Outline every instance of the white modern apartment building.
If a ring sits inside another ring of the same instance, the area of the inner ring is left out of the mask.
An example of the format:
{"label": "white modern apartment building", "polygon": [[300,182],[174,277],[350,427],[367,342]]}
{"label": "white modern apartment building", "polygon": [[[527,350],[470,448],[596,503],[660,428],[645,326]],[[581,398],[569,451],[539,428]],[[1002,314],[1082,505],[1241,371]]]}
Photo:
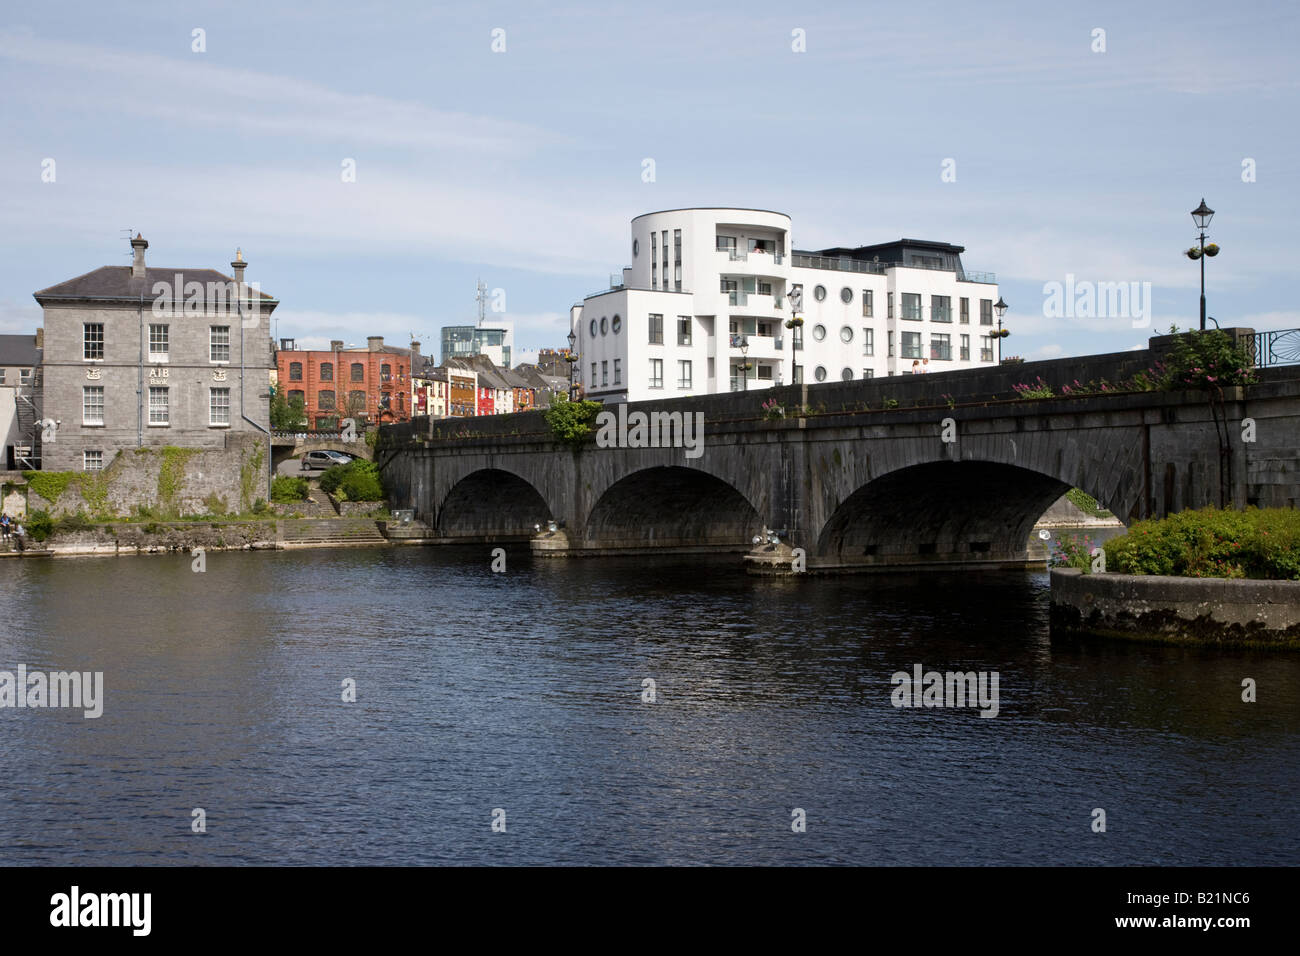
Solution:
{"label": "white modern apartment building", "polygon": [[[938,242],[905,239],[871,246],[803,251],[793,250],[790,216],[764,209],[694,208],[647,213],[632,220],[631,264],[603,290],[570,309],[578,356],[578,378],[588,399],[617,402],[771,387],[780,384],[844,380],[911,373],[915,361],[931,372],[994,364],[993,311],[1000,294],[993,275],[966,272],[961,260],[962,247]],[[797,315],[803,326],[787,329],[786,322]]]}

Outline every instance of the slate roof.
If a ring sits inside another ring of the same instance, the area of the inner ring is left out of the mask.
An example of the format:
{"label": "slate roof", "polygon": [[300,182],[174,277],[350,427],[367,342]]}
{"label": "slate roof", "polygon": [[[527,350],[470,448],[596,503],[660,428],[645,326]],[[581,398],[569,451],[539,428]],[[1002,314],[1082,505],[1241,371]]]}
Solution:
{"label": "slate roof", "polygon": [[35,345],[35,334],[0,334],[0,367],[34,367],[40,364],[42,353]]}
{"label": "slate roof", "polygon": [[[141,296],[152,301],[154,284],[160,282],[175,283],[177,273],[182,276],[181,283],[198,282],[206,287],[207,283],[233,283],[233,278],[213,269],[195,269],[147,267],[145,278],[131,278],[132,266],[104,266],[77,277],[33,293],[37,301],[44,304],[44,300],[70,300],[87,298],[131,300],[138,301]],[[278,302],[274,297],[264,292],[257,292],[264,302]]]}

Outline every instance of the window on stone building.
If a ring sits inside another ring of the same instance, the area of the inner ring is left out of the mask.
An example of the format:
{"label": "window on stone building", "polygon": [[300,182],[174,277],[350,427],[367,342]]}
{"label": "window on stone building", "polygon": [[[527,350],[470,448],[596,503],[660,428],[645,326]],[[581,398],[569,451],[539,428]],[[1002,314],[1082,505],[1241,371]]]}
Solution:
{"label": "window on stone building", "polygon": [[209,425],[218,426],[230,425],[230,399],[231,391],[229,387],[211,387],[210,391],[209,410]]}
{"label": "window on stone building", "polygon": [[303,364],[300,362],[291,362],[289,365],[289,377],[290,381],[303,381]]}
{"label": "window on stone building", "polygon": [[319,381],[333,381],[333,376],[334,366],[332,362],[322,362],[319,367],[318,372]]}
{"label": "window on stone building", "polygon": [[317,398],[317,407],[322,410],[331,410],[335,409],[336,395],[333,390],[319,390]]}
{"label": "window on stone building", "polygon": [[351,363],[351,382],[361,382],[365,380],[365,370],[364,363]]}
{"label": "window on stone building", "polygon": [[164,386],[150,386],[148,390],[149,406],[149,424],[161,426],[169,424],[169,388]]}
{"label": "window on stone building", "polygon": [[83,471],[101,471],[103,468],[103,450],[83,450]]}
{"label": "window on stone building", "polygon": [[102,360],[104,356],[104,323],[83,323],[83,359],[88,360]]}
{"label": "window on stone building", "polygon": [[230,326],[210,326],[210,362],[230,362]]}
{"label": "window on stone building", "polygon": [[149,360],[152,362],[167,361],[169,353],[169,326],[165,324],[151,324],[149,326]]}
{"label": "window on stone building", "polygon": [[104,425],[104,386],[83,386],[83,425]]}

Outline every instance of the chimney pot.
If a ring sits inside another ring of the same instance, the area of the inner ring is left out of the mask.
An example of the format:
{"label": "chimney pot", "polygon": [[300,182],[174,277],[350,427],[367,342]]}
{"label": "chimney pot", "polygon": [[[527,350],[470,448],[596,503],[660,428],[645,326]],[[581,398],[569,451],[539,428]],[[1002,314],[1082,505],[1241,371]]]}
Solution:
{"label": "chimney pot", "polygon": [[238,287],[244,285],[244,271],[247,264],[242,255],[242,250],[237,248],[235,259],[230,263],[233,273],[234,281]]}
{"label": "chimney pot", "polygon": [[330,350],[335,352],[343,350],[344,344],[343,340],[331,340],[330,345]]}
{"label": "chimney pot", "polygon": [[383,347],[383,336],[367,336],[368,351],[375,352],[381,351]]}
{"label": "chimney pot", "polygon": [[136,237],[130,241],[133,251],[133,263],[131,269],[131,279],[142,279],[146,277],[145,251],[148,247],[148,243],[138,232]]}

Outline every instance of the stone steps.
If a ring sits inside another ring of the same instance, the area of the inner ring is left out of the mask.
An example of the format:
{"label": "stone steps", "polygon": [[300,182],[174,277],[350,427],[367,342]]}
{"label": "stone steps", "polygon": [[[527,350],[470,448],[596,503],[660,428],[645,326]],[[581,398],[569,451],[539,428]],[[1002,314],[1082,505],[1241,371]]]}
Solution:
{"label": "stone steps", "polygon": [[280,521],[278,525],[278,535],[281,542],[288,547],[299,545],[342,544],[387,544],[387,540],[380,531],[374,519],[301,519]]}

